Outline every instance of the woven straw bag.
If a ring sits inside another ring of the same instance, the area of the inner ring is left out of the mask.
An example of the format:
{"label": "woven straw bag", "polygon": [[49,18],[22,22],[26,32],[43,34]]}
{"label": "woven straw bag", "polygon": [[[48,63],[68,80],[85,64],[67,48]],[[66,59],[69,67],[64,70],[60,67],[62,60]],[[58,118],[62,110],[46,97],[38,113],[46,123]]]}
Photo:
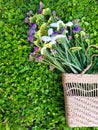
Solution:
{"label": "woven straw bag", "polygon": [[88,127],[94,127],[98,126],[98,74],[83,74],[90,68],[91,64],[82,72],[84,73],[80,74],[62,74],[62,78],[64,91],[65,105],[66,116],[68,125],[72,127],[79,127],[83,126]]}
{"label": "woven straw bag", "polygon": [[68,125],[72,127],[81,126],[88,126],[92,127],[94,126],[98,126],[98,77],[97,73],[96,75],[83,74],[85,75],[77,74],[64,74],[62,75],[64,91],[65,103],[66,116]]}

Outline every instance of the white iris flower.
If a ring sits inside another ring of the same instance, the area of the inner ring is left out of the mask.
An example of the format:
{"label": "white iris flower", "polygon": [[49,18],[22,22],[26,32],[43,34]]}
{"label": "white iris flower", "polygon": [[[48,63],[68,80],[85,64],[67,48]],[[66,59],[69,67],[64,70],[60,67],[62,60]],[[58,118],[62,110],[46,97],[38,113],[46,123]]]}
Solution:
{"label": "white iris flower", "polygon": [[50,42],[53,44],[55,44],[57,39],[61,38],[65,38],[67,36],[63,35],[59,35],[61,34],[54,36],[51,37],[47,36],[43,36],[41,37],[41,41],[44,41],[45,43]]}
{"label": "white iris flower", "polygon": [[59,20],[58,22],[52,23],[51,22],[50,27],[56,27],[58,31],[60,28],[60,24],[65,27],[65,25],[63,21]]}
{"label": "white iris flower", "polygon": [[57,22],[57,28],[58,32],[60,28],[60,24],[63,26],[65,26],[64,22],[60,20]]}
{"label": "white iris flower", "polygon": [[52,23],[51,22],[50,27],[57,27],[57,23]]}
{"label": "white iris flower", "polygon": [[66,26],[70,27],[74,25],[73,24],[72,22],[68,22],[67,21]]}
{"label": "white iris flower", "polygon": [[53,30],[54,29],[50,28],[48,30],[48,36],[51,36],[53,34]]}
{"label": "white iris flower", "polygon": [[41,41],[44,41],[46,43],[51,41],[51,37],[47,36],[42,36],[41,39]]}
{"label": "white iris flower", "polygon": [[67,36],[63,35],[56,35],[56,37],[55,35],[53,39],[56,40],[60,38],[65,38]]}

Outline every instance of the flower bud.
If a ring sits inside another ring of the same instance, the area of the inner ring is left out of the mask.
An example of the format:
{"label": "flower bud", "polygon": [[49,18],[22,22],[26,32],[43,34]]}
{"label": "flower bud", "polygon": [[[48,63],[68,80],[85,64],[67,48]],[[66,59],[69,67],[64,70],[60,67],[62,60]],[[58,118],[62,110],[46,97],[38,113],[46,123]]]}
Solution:
{"label": "flower bud", "polygon": [[52,44],[50,43],[43,45],[48,48],[52,48]]}
{"label": "flower bud", "polygon": [[81,34],[82,36],[86,36],[86,33],[83,31],[81,31]]}
{"label": "flower bud", "polygon": [[75,34],[75,38],[78,38],[79,36],[79,34]]}
{"label": "flower bud", "polygon": [[47,15],[51,15],[51,10],[48,8],[44,9],[43,8],[42,14],[46,16]]}
{"label": "flower bud", "polygon": [[88,44],[90,41],[89,39],[85,39],[85,40]]}

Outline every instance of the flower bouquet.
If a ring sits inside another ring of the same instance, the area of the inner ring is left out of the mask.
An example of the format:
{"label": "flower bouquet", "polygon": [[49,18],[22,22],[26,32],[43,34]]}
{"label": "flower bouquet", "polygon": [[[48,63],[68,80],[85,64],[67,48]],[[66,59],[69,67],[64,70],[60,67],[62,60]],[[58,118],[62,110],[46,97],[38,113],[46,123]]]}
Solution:
{"label": "flower bouquet", "polygon": [[[40,2],[40,4],[38,12],[34,14],[30,10],[27,14],[27,18],[26,16],[25,21],[30,27],[30,28],[28,32],[28,39],[30,43],[31,46],[33,46],[33,52],[31,52],[30,56],[30,60],[34,60],[42,62],[47,64],[50,66],[50,70],[52,70],[55,68],[59,70],[63,73],[62,75],[64,91],[65,96],[66,110],[66,115],[68,122],[69,126],[97,126],[98,124],[98,111],[96,111],[96,108],[98,108],[98,105],[96,105],[96,102],[98,102],[98,75],[92,73],[97,73],[98,71],[96,71],[92,69],[93,63],[95,63],[97,69],[98,67],[98,60],[94,57],[98,56],[98,46],[91,44],[90,43],[89,35],[85,33],[85,29],[80,27],[79,19],[67,22],[66,23],[63,21],[57,16],[55,11],[52,12],[49,8],[44,8],[44,6],[42,2]],[[94,114],[91,110],[95,110]]]}

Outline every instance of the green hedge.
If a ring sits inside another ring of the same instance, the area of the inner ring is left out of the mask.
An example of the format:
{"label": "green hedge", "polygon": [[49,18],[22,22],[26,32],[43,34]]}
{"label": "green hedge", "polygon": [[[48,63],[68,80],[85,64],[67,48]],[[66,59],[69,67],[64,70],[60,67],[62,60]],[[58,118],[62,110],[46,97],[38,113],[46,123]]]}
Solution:
{"label": "green hedge", "polygon": [[[5,126],[6,130],[10,127],[14,129],[14,126],[18,126],[21,130],[27,126],[32,126],[32,130],[73,130],[67,126],[65,121],[64,110],[64,101],[63,90],[61,80],[61,73],[57,71],[51,72],[49,71],[48,67],[40,63],[35,63],[28,60],[29,55],[32,50],[32,47],[30,47],[27,38],[28,26],[24,24],[24,19],[28,10],[33,10],[35,13],[38,7],[39,0],[17,0],[15,1],[11,0],[9,1],[5,0],[1,0],[0,3],[0,120],[1,125]],[[66,21],[71,20],[74,18],[79,18],[82,22],[83,27],[85,27],[90,34],[92,43],[97,43],[98,39],[98,34],[97,36],[98,28],[98,2],[94,0],[87,0],[83,1],[77,0],[54,0],[56,1],[50,0],[44,0],[44,4],[49,7],[53,10],[56,9],[57,13],[62,19]],[[75,130],[88,130],[91,128],[73,128]],[[98,128],[94,128],[97,130]]]}

